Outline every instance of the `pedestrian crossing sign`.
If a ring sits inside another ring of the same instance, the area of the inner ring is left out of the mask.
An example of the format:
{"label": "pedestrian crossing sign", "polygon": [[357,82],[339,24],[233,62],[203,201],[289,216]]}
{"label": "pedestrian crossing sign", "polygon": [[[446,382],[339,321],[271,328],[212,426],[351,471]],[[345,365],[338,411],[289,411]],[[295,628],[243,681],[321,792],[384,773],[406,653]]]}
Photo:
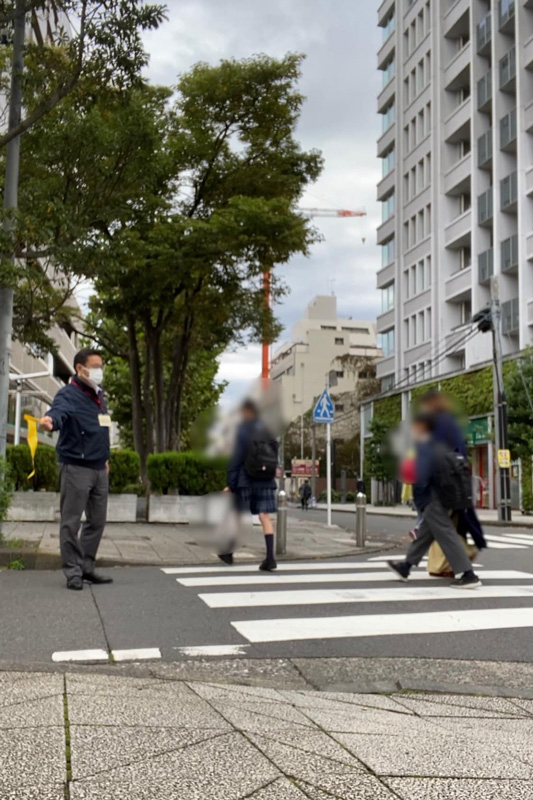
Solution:
{"label": "pedestrian crossing sign", "polygon": [[327,389],[325,389],[314,409],[313,420],[316,423],[332,423],[334,420],[334,405],[330,395]]}

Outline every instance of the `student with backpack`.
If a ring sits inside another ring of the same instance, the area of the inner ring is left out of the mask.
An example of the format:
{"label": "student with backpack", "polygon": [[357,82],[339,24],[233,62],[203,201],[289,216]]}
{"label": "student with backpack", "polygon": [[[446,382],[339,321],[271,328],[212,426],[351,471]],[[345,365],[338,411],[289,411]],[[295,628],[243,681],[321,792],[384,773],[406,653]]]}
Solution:
{"label": "student with backpack", "polygon": [[[241,407],[242,419],[237,431],[235,446],[228,470],[226,491],[233,492],[237,511],[259,516],[265,539],[266,557],[259,567],[261,571],[272,572],[278,567],[274,555],[274,531],[270,515],[277,511],[275,478],[278,464],[278,443],[260,418],[257,406],[252,400],[245,400]],[[231,565],[233,561],[233,553],[227,553],[219,556],[224,563]]]}
{"label": "student with backpack", "polygon": [[418,434],[416,453],[416,482],[414,486],[414,502],[421,515],[417,538],[411,543],[405,561],[389,561],[388,566],[400,580],[407,581],[413,566],[417,566],[428,551],[433,541],[438,541],[456,577],[451,585],[457,588],[471,589],[481,586],[481,582],[474,572],[469,558],[450,517],[450,511],[472,508],[472,495],[471,476],[467,461],[463,455],[436,441],[433,435],[433,418],[426,414],[419,414],[414,421]]}

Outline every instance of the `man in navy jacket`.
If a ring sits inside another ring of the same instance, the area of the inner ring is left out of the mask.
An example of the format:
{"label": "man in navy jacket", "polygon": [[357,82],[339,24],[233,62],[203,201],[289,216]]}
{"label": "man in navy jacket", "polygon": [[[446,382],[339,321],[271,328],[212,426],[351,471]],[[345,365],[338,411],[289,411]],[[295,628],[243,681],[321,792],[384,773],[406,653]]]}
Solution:
{"label": "man in navy jacket", "polygon": [[[77,353],[74,360],[74,367],[76,374],[71,383],[59,390],[48,412],[40,421],[41,426],[47,431],[59,431],[57,449],[60,466],[61,515],[60,532],[60,544],[63,568],[67,581],[67,588],[74,590],[83,590],[83,580],[94,584],[111,583],[112,579],[95,573],[95,558],[105,527],[107,511],[110,442],[109,431],[111,424],[101,386],[103,375],[103,364],[101,355],[97,350],[85,349]],[[86,519],[79,534],[82,515],[85,511]]]}

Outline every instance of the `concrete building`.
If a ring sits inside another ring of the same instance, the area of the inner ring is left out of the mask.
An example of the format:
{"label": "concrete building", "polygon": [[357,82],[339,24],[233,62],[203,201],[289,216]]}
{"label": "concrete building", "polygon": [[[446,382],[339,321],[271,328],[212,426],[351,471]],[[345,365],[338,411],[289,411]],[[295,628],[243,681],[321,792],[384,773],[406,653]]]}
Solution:
{"label": "concrete building", "polygon": [[378,231],[383,266],[376,279],[382,295],[382,313],[378,318],[378,331],[383,341],[384,357],[377,367],[383,390],[460,370],[470,369],[491,360],[490,338],[477,335],[469,339],[471,315],[490,302],[490,277],[498,275],[502,307],[504,355],[510,355],[530,344],[533,321],[533,31],[533,0],[384,0],[378,12],[385,39],[377,60],[385,82],[377,104],[383,120],[383,133],[377,145],[383,164],[383,178],[377,188],[383,208],[383,222]]}
{"label": "concrete building", "polygon": [[[377,232],[382,251],[382,266],[376,278],[382,298],[382,313],[377,319],[377,330],[383,346],[383,357],[376,368],[383,393],[401,392],[404,413],[414,385],[486,366],[492,359],[491,338],[474,331],[470,316],[490,303],[492,276],[497,277],[502,307],[503,352],[508,358],[530,344],[533,322],[533,34],[533,0],[384,0],[378,10],[378,23],[383,31],[383,43],[378,55],[378,66],[383,74],[383,87],[377,102],[383,123],[377,151],[383,165],[383,176],[378,186],[378,199],[382,202],[383,221]],[[479,446],[475,468],[490,488],[488,503],[494,502],[491,444],[488,440]]]}
{"label": "concrete building", "polygon": [[334,369],[337,374],[337,385],[333,391],[336,396],[354,392],[359,379],[368,377],[367,366],[372,367],[380,353],[377,347],[376,326],[373,322],[339,318],[337,314],[337,299],[333,296],[317,296],[309,304],[303,318],[292,327],[292,342],[281,346],[274,355],[271,366],[272,379],[282,383],[282,400],[284,416],[288,421],[293,421],[309,410],[325,388],[327,374]]}

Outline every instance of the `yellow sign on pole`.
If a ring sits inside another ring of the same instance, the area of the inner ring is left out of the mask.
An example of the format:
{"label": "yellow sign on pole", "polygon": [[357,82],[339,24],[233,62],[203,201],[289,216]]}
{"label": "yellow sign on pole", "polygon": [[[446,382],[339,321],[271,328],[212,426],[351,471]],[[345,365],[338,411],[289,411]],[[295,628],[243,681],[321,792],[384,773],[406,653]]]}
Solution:
{"label": "yellow sign on pole", "polygon": [[498,450],[498,466],[502,469],[507,469],[511,467],[511,455],[510,450],[506,449]]}
{"label": "yellow sign on pole", "polygon": [[28,434],[27,439],[30,450],[32,460],[33,470],[28,477],[28,479],[32,478],[35,474],[35,455],[38,444],[37,426],[39,419],[25,413],[24,418],[28,424]]}

